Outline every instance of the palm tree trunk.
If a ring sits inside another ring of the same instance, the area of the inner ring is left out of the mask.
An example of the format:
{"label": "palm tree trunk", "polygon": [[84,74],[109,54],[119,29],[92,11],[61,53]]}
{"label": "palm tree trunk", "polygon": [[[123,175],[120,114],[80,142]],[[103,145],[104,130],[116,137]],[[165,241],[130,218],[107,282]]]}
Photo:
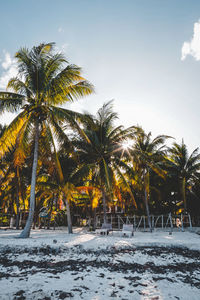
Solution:
{"label": "palm tree trunk", "polygon": [[16,224],[16,229],[19,229],[19,222],[20,216],[19,205],[20,193],[20,189],[19,174],[19,167],[17,167],[17,175],[16,173],[17,177],[17,184],[16,182],[17,186],[17,194],[16,203],[17,209]]}
{"label": "palm tree trunk", "polygon": [[73,233],[72,227],[72,223],[70,209],[69,201],[67,200],[64,193],[63,192],[63,196],[66,204],[67,212],[67,219],[68,229],[68,233],[71,234]]}
{"label": "palm tree trunk", "polygon": [[35,132],[35,137],[34,154],[32,170],[31,185],[30,202],[29,215],[24,229],[21,233],[19,237],[22,238],[27,238],[30,236],[30,232],[33,220],[35,207],[35,196],[36,178],[37,171],[38,155],[38,151],[39,133],[39,124],[37,119],[36,123]]}
{"label": "palm tree trunk", "polygon": [[47,229],[50,229],[51,217],[52,212],[53,208],[53,204],[55,196],[54,197],[54,193],[53,196],[51,200],[51,204],[49,214],[48,213],[48,218]]}
{"label": "palm tree trunk", "polygon": [[146,187],[145,189],[144,195],[145,203],[146,211],[147,215],[148,223],[150,231],[151,233],[152,231],[150,216],[149,208],[147,196]]}
{"label": "palm tree trunk", "polygon": [[187,211],[186,195],[185,182],[185,178],[183,178],[182,183],[182,194],[184,206],[184,213],[188,212]]}
{"label": "palm tree trunk", "polygon": [[96,208],[94,208],[93,215],[93,229],[95,232],[96,228]]}
{"label": "palm tree trunk", "polygon": [[146,178],[145,178],[146,176],[145,171],[143,175],[144,179],[144,199],[146,210],[146,211],[148,222],[150,232],[152,232],[152,228],[151,224],[150,215],[148,202],[147,191],[146,182]]}
{"label": "palm tree trunk", "polygon": [[102,188],[101,191],[102,191],[102,195],[103,209],[103,213],[104,223],[107,223],[106,206],[106,197],[104,188]]}
{"label": "palm tree trunk", "polygon": [[19,196],[18,187],[17,189],[16,204],[17,208],[16,223],[16,228],[18,231],[19,227]]}

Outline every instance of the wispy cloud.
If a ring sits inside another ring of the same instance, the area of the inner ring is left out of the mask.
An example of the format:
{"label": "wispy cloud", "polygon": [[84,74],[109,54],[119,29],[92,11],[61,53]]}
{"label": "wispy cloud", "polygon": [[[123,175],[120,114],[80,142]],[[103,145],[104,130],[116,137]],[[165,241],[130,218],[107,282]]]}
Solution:
{"label": "wispy cloud", "polygon": [[9,53],[5,51],[4,52],[4,56],[5,56],[4,60],[1,65],[2,65],[2,67],[6,70],[11,66],[12,62],[11,56],[10,53]]}
{"label": "wispy cloud", "polygon": [[58,29],[58,31],[59,33],[63,33],[64,31],[64,29],[60,26]]}
{"label": "wispy cloud", "polygon": [[181,60],[183,60],[188,56],[186,55],[190,55],[193,56],[198,62],[200,59],[200,19],[198,22],[194,23],[194,30],[192,38],[189,42],[184,42],[183,46],[182,47],[182,55]]}
{"label": "wispy cloud", "polygon": [[1,61],[1,65],[3,69],[2,75],[1,73],[0,76],[0,88],[1,90],[5,90],[8,82],[11,78],[17,75],[17,68],[15,60],[11,58],[10,52],[4,51],[4,57]]}

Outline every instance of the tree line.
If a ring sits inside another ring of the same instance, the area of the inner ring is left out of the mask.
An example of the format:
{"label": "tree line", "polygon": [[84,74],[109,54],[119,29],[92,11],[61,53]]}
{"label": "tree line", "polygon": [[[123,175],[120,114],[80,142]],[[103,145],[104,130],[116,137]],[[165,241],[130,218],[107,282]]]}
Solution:
{"label": "tree line", "polygon": [[[61,208],[61,203],[65,206],[67,213],[68,232],[72,234],[72,215],[77,210],[84,211],[94,217],[98,206],[103,211],[104,222],[107,222],[107,207],[117,206],[122,208],[126,214],[147,214],[150,229],[150,213],[158,214],[172,212],[176,214],[182,212],[200,216],[200,156],[198,148],[189,154],[184,141],[179,144],[169,136],[163,134],[153,138],[150,132],[146,133],[140,126],[123,127],[115,125],[118,115],[113,109],[113,101],[107,102],[97,111],[96,115],[75,112],[65,108],[65,104],[94,93],[94,86],[83,77],[81,68],[68,62],[62,53],[55,53],[54,43],[44,43],[31,49],[21,48],[15,55],[18,67],[18,76],[10,79],[6,91],[0,93],[0,113],[8,112],[19,113],[9,125],[0,125],[0,202],[1,212],[15,213],[19,225],[19,211],[29,209],[29,215],[25,227],[19,237],[29,237],[32,224],[36,222],[41,208],[46,206],[50,213]],[[172,147],[167,146],[167,140],[172,140]]]}

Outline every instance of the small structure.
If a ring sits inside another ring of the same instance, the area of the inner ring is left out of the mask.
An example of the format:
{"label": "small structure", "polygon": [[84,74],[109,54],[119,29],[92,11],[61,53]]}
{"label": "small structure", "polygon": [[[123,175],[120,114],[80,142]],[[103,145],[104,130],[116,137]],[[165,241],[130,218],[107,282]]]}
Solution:
{"label": "small structure", "polygon": [[43,207],[44,208],[41,208],[39,215],[39,228],[43,228],[42,227],[43,224],[44,228],[47,227],[48,229],[48,223],[50,215],[49,214],[47,208]]}
{"label": "small structure", "polygon": [[111,232],[113,233],[112,225],[113,224],[103,223],[100,229],[96,229],[95,233],[97,234],[108,235],[110,231]]}
{"label": "small structure", "polygon": [[123,224],[123,226],[122,230],[120,234],[122,236],[128,236],[130,237],[134,235],[134,231],[133,224]]}

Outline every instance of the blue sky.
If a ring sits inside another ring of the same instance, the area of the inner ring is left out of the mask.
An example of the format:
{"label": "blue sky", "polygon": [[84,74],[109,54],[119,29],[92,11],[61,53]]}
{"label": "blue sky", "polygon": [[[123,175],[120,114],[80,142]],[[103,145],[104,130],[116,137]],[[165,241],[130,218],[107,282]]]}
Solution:
{"label": "blue sky", "polygon": [[[152,131],[153,136],[160,134],[167,134],[176,138],[179,143],[183,137],[190,150],[200,146],[199,137],[200,87],[199,81],[200,71],[200,27],[198,27],[200,16],[200,1],[190,0],[70,0],[60,0],[56,1],[48,0],[17,0],[7,0],[0,3],[1,16],[0,21],[0,89],[4,89],[7,79],[16,72],[13,57],[15,52],[22,46],[31,47],[42,42],[56,42],[58,49],[64,51],[70,63],[75,63],[83,68],[84,76],[95,85],[96,93],[71,105],[71,109],[82,111],[87,110],[93,113],[105,102],[114,99],[114,107],[119,114],[120,122],[126,126],[139,124],[147,131]],[[0,123],[9,122],[11,118],[9,114],[0,117]],[[194,27],[196,23],[196,35],[194,35]]]}

